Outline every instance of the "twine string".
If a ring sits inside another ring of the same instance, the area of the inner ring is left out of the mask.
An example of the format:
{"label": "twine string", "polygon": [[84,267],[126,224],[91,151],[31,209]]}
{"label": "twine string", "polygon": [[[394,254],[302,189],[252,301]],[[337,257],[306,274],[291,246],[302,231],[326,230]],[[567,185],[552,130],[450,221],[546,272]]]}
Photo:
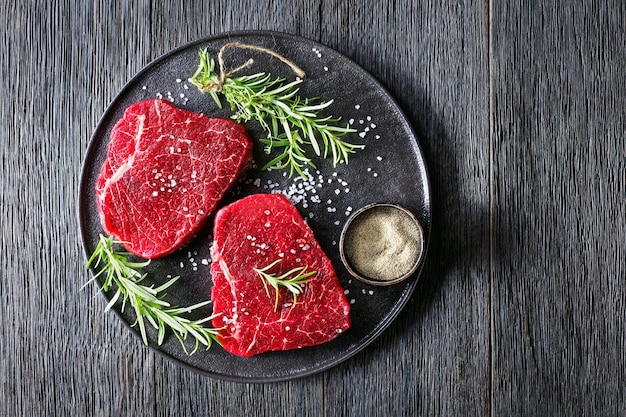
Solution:
{"label": "twine string", "polygon": [[242,70],[250,66],[255,62],[251,57],[243,64],[230,71],[226,72],[223,55],[225,50],[232,48],[248,49],[262,52],[270,55],[278,59],[282,62],[289,66],[296,75],[301,78],[305,77],[307,74],[294,63],[285,57],[270,49],[269,49],[255,45],[244,44],[236,42],[232,42],[222,46],[218,54],[218,61],[220,69],[220,74],[215,81],[205,84],[204,88],[208,89],[212,89],[218,92],[222,91],[223,86],[225,79]]}

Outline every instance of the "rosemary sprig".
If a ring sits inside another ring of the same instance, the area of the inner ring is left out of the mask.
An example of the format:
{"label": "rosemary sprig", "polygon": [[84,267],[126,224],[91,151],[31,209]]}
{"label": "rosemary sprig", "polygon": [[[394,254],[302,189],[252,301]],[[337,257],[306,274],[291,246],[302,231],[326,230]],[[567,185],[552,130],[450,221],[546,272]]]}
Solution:
{"label": "rosemary sprig", "polygon": [[268,287],[268,283],[275,291],[275,304],[274,311],[277,311],[279,296],[279,286],[283,286],[293,294],[293,305],[295,306],[297,300],[297,296],[303,292],[302,284],[304,284],[308,282],[307,278],[318,273],[315,271],[307,271],[307,266],[293,268],[289,271],[277,277],[275,273],[268,273],[268,271],[283,260],[279,259],[260,269],[254,268],[253,269],[259,276],[263,283],[267,296],[271,297]]}
{"label": "rosemary sprig", "polygon": [[[85,286],[95,280],[101,275],[105,277],[101,290],[108,291],[113,285],[117,286],[117,290],[106,307],[105,312],[111,309],[121,297],[123,312],[128,301],[136,313],[136,320],[133,326],[138,325],[144,343],[148,345],[145,320],[158,331],[158,345],[163,344],[167,326],[171,329],[187,354],[194,354],[202,343],[208,350],[214,342],[221,343],[217,337],[219,329],[208,328],[203,325],[213,319],[216,315],[197,320],[190,320],[180,315],[206,306],[211,301],[206,301],[187,307],[173,307],[167,302],[163,300],[164,295],[159,294],[175,283],[180,277],[175,277],[158,287],[141,285],[141,281],[147,276],[138,271],[149,264],[149,260],[141,262],[132,262],[126,257],[131,254],[127,252],[115,252],[113,245],[117,243],[113,238],[100,235],[99,243],[87,263],[87,268],[101,268]],[[190,353],[188,352],[184,342],[189,335],[195,338],[195,349]]]}
{"label": "rosemary sprig", "polygon": [[[206,49],[199,52],[200,62],[197,70],[189,81],[203,92],[208,92],[221,109],[222,104],[218,92],[223,95],[234,113],[233,119],[239,122],[247,122],[253,119],[259,123],[268,136],[262,140],[266,154],[278,149],[278,155],[266,164],[262,169],[279,169],[288,168],[290,177],[296,172],[304,178],[303,165],[316,166],[305,153],[305,147],[312,147],[316,155],[325,158],[330,154],[335,166],[342,161],[348,164],[348,155],[365,146],[349,143],[341,139],[345,135],[356,131],[348,126],[344,127],[333,125],[341,119],[330,116],[323,117],[318,114],[329,107],[334,101],[319,102],[319,98],[303,99],[297,95],[299,90],[297,86],[304,81],[300,78],[286,84],[282,78],[272,79],[271,75],[263,72],[245,76],[233,77],[232,74],[249,65],[251,61],[225,75],[221,57],[224,47],[220,52],[220,73],[216,71],[214,60],[210,58]],[[247,45],[234,45],[240,47],[262,50],[276,56],[273,51]]]}

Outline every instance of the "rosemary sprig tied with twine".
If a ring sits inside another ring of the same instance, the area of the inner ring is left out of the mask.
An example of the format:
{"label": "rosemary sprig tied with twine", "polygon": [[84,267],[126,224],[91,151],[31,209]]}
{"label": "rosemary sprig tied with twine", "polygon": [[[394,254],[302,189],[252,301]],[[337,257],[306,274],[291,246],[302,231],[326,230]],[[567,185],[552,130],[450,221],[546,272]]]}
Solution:
{"label": "rosemary sprig tied with twine", "polygon": [[308,278],[316,274],[316,271],[307,271],[307,266],[293,268],[293,269],[278,276],[276,273],[269,273],[268,271],[281,262],[281,258],[262,268],[252,268],[258,274],[261,279],[268,297],[271,297],[268,288],[268,283],[275,291],[275,302],[274,311],[277,311],[279,298],[279,287],[282,286],[292,293],[293,297],[293,306],[295,306],[297,301],[297,296],[303,292],[302,285],[308,282]]}
{"label": "rosemary sprig tied with twine", "polygon": [[[331,106],[333,100],[322,102],[317,98],[302,98],[297,95],[305,74],[296,64],[272,50],[258,46],[238,43],[229,43],[222,46],[218,54],[219,72],[216,72],[215,61],[210,58],[206,49],[199,51],[200,61],[199,67],[189,81],[203,92],[208,92],[221,109],[222,104],[218,93],[224,95],[234,114],[232,118],[239,122],[257,121],[268,136],[260,141],[265,145],[264,150],[268,154],[275,150],[280,154],[263,166],[263,169],[281,169],[288,168],[290,177],[296,173],[306,178],[302,168],[306,165],[315,166],[311,158],[305,155],[305,146],[312,147],[316,155],[325,158],[331,153],[334,166],[343,161],[347,164],[349,155],[365,145],[347,143],[341,138],[347,134],[355,132],[347,123],[345,127],[334,125],[341,119],[330,116],[320,116],[319,113]],[[284,78],[272,78],[271,74],[263,72],[237,77],[233,75],[253,64],[253,59],[249,59],[243,64],[226,73],[223,55],[225,50],[231,48],[249,49],[262,52],[277,58],[290,67],[299,78],[284,85]]]}
{"label": "rosemary sprig tied with twine", "polygon": [[[84,286],[94,281],[100,276],[104,276],[104,282],[99,290],[107,291],[114,285],[118,288],[106,307],[105,312],[111,309],[120,298],[122,298],[122,313],[128,301],[135,311],[136,319],[132,326],[138,325],[144,343],[148,345],[146,330],[146,321],[158,331],[158,345],[162,344],[165,338],[166,330],[169,327],[180,342],[185,352],[190,355],[196,352],[202,344],[209,350],[213,342],[221,344],[217,336],[220,329],[206,328],[205,324],[218,315],[214,315],[198,320],[191,320],[180,316],[207,305],[212,301],[206,301],[187,307],[173,307],[163,299],[165,295],[161,293],[175,283],[180,277],[175,277],[158,287],[141,285],[141,281],[147,276],[139,271],[148,265],[151,261],[132,262],[126,257],[131,254],[127,252],[116,252],[113,245],[118,243],[111,238],[100,235],[99,243],[87,263],[87,268],[101,269]],[[188,352],[184,342],[190,334],[195,340],[195,346],[192,352]]]}

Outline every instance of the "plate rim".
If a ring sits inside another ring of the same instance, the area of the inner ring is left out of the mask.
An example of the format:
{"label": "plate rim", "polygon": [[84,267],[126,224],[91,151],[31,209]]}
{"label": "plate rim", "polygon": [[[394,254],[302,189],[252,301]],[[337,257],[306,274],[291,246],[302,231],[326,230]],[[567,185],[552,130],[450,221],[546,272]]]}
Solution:
{"label": "plate rim", "polygon": [[[99,144],[95,134],[103,129],[109,113],[116,108],[116,104],[128,91],[136,81],[171,56],[195,46],[224,39],[239,38],[253,36],[285,39],[297,43],[312,43],[333,51],[342,59],[357,67],[384,96],[386,101],[391,104],[402,120],[407,130],[412,135],[409,139],[417,150],[421,160],[420,164],[423,171],[419,174],[423,178],[424,200],[420,202],[428,220],[424,242],[424,250],[420,266],[413,275],[388,315],[375,326],[352,348],[332,360],[292,373],[281,375],[252,377],[226,374],[199,368],[178,358],[149,340],[148,348],[180,366],[199,374],[221,380],[243,383],[267,383],[287,381],[303,378],[325,371],[346,361],[365,349],[390,327],[411,298],[420,280],[428,257],[433,225],[432,202],[432,187],[424,151],[416,132],[402,108],[381,82],[359,64],[339,51],[318,41],[300,35],[272,30],[238,30],[209,35],[185,43],[167,51],[149,62],[125,82],[120,90],[106,107],[90,136],[89,143],[82,161],[76,211],[81,234],[82,248],[86,261],[92,256],[88,253],[89,243],[85,223],[88,216],[86,205],[83,201],[86,188],[89,184],[88,174],[89,163],[94,157]],[[139,333],[117,308],[111,308],[135,337],[143,342]],[[108,302],[112,297],[104,291],[100,291]],[[88,272],[93,275],[93,267]]]}

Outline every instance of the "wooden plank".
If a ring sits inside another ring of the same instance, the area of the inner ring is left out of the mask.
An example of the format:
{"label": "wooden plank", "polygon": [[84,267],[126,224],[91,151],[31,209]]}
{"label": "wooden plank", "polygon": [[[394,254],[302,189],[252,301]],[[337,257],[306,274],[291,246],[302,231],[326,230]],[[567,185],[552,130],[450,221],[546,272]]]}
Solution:
{"label": "wooden plank", "polygon": [[626,16],[624,2],[595,1],[564,5],[553,1],[518,4],[493,1],[493,140],[494,144],[493,231],[493,300],[494,304],[493,353],[493,415],[574,415],[583,416],[626,414],[625,370],[626,312],[624,305],[626,292],[624,179],[626,68],[624,64],[625,34],[622,27]]}
{"label": "wooden plank", "polygon": [[489,173],[488,40],[486,3],[461,5],[456,2],[437,2],[389,1],[371,10],[351,2],[332,1],[323,3],[322,42],[344,53],[363,66],[382,82],[399,102],[418,133],[429,164],[433,190],[434,234],[430,250],[431,255],[422,281],[411,302],[395,323],[373,346],[339,368],[341,378],[334,371],[325,374],[328,396],[327,415],[487,415],[489,411],[490,388],[489,351]]}
{"label": "wooden plank", "polygon": [[[145,403],[152,403],[153,392],[148,385],[136,389],[140,378],[152,379],[152,354],[140,348],[137,342],[113,315],[103,316],[102,299],[93,299],[91,290],[79,291],[87,278],[76,218],[76,209],[81,163],[91,134],[103,111],[127,77],[140,69],[147,54],[139,34],[149,34],[149,25],[141,17],[146,10],[119,7],[117,12],[132,14],[127,20],[112,21],[111,10],[94,8],[87,2],[79,9],[57,2],[42,5],[16,2],[2,12],[6,30],[0,56],[3,87],[7,99],[2,112],[2,184],[2,281],[1,371],[2,409],[8,415],[60,415],[64,414],[101,415],[120,414],[124,409],[139,416]],[[132,60],[127,59],[131,51],[135,54]]]}

